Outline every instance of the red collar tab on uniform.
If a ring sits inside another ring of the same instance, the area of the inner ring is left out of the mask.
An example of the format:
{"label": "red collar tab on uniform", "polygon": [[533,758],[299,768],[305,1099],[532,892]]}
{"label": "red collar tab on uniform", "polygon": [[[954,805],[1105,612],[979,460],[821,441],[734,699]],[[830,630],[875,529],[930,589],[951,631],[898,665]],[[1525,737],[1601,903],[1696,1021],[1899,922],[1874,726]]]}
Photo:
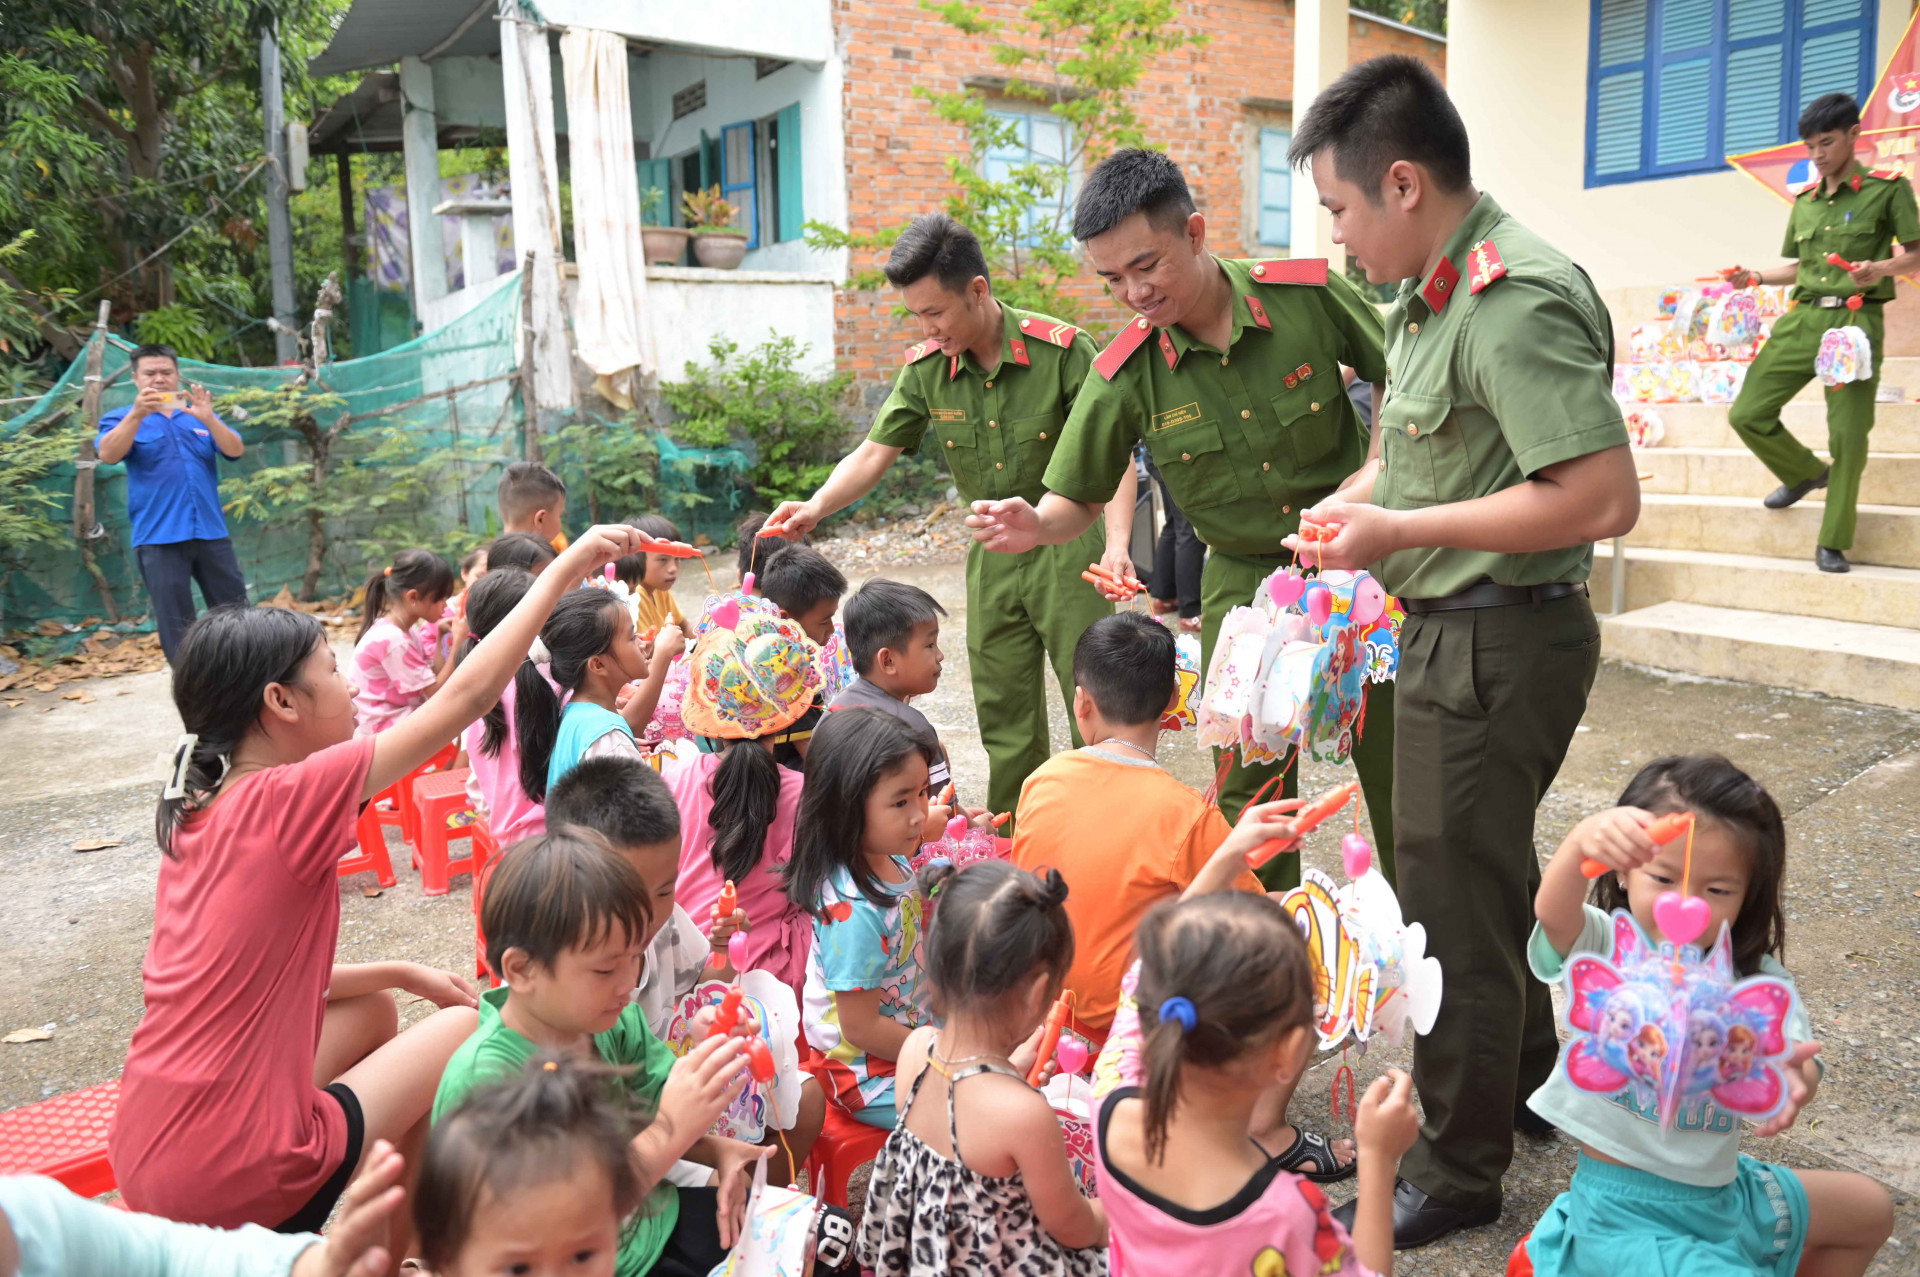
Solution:
{"label": "red collar tab on uniform", "polygon": [[1470,293],[1476,295],[1486,287],[1507,274],[1507,269],[1493,241],[1486,239],[1475,245],[1471,251],[1470,264]]}
{"label": "red collar tab on uniform", "polygon": [[1444,255],[1434,269],[1420,295],[1432,311],[1436,313],[1443,311],[1454,291],[1460,276],[1459,270]]}
{"label": "red collar tab on uniform", "polygon": [[957,354],[949,357],[949,379],[950,381],[956,378],[960,367],[960,358]]}
{"label": "red collar tab on uniform", "polygon": [[1852,191],[1858,193],[1861,189],[1862,183],[1861,174],[1855,173],[1851,178],[1849,184]]}
{"label": "red collar tab on uniform", "polygon": [[1137,317],[1121,329],[1108,345],[1094,360],[1093,366],[1105,380],[1111,381],[1125,363],[1146,341],[1150,323],[1143,317]]}
{"label": "red collar tab on uniform", "polygon": [[1274,259],[1257,262],[1251,267],[1251,275],[1257,282],[1269,284],[1284,284],[1326,286],[1328,277],[1327,259]]}
{"label": "red collar tab on uniform", "polygon": [[1271,324],[1262,304],[1258,298],[1248,294],[1245,299],[1251,316],[1254,323],[1263,330],[1271,330]]}
{"label": "red collar tab on uniform", "polygon": [[904,354],[903,363],[911,364],[938,351],[938,344],[931,341],[924,341],[908,347]]}
{"label": "red collar tab on uniform", "polygon": [[1030,361],[1024,341],[1018,338],[1012,338],[1009,343],[1013,361],[1018,366],[1025,367],[1030,366]]}
{"label": "red collar tab on uniform", "polygon": [[1168,331],[1163,329],[1160,333],[1159,340],[1159,347],[1170,370],[1174,369],[1177,364],[1179,355]]}
{"label": "red collar tab on uniform", "polygon": [[1024,335],[1038,338],[1061,348],[1070,348],[1079,331],[1074,325],[1063,322],[1051,322],[1037,321],[1031,317],[1021,318],[1019,326]]}

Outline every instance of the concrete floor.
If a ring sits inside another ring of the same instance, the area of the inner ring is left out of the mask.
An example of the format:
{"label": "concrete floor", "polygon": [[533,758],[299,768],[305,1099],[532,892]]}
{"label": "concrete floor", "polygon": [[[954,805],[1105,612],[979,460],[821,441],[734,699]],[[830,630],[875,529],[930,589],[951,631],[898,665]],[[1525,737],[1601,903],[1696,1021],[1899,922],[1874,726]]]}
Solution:
{"label": "concrete floor", "polygon": [[[1720,749],[1750,771],[1776,796],[1788,816],[1791,845],[1788,961],[1825,1045],[1826,1083],[1794,1129],[1770,1141],[1747,1140],[1750,1154],[1794,1166],[1856,1168],[1888,1186],[1900,1206],[1895,1237],[1871,1271],[1889,1277],[1920,1272],[1920,956],[1920,715],[1748,685],[1681,678],[1611,663],[1605,665],[1568,761],[1539,814],[1539,848],[1546,855],[1575,820],[1612,802],[1641,763],[1665,753]],[[140,1013],[140,966],[150,929],[157,856],[150,833],[163,753],[178,732],[164,673],[99,680],[87,705],[29,692],[24,708],[0,712],[0,774],[13,778],[0,793],[0,920],[0,1031],[50,1024],[51,1041],[0,1047],[0,1107],[9,1107],[114,1077]],[[400,886],[369,899],[370,874],[342,881],[341,960],[404,957],[471,970],[471,921],[464,878],[445,897],[428,899],[399,856]],[[1568,1181],[1575,1149],[1557,1139],[1521,1140],[1500,1223],[1400,1257],[1397,1271],[1417,1277],[1501,1273],[1506,1255]],[[963,785],[981,791],[987,769],[974,727],[964,640],[964,584],[957,564],[890,571],[929,589],[949,607],[943,686],[921,705],[941,732]],[[1301,1089],[1294,1116],[1312,1129],[1344,1134],[1327,1103],[1331,1069],[1321,1069]],[[1186,737],[1163,737],[1162,760],[1195,787],[1206,785],[1211,769]],[[1407,1053],[1377,1050],[1353,1062],[1359,1088],[1387,1065],[1407,1065]],[[1310,846],[1307,862],[1339,874],[1334,838]],[[126,845],[85,853],[71,850],[77,840],[118,837]],[[1333,781],[1334,768],[1306,767],[1309,792]],[[1055,704],[1055,745],[1066,747],[1065,722]],[[688,581],[679,592],[690,609],[702,593]]]}

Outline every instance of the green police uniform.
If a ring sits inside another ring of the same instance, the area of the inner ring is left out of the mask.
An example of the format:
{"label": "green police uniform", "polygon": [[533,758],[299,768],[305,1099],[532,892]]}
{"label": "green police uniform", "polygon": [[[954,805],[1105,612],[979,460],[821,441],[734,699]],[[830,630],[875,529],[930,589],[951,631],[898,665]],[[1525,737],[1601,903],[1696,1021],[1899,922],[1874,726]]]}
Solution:
{"label": "green police uniform", "polygon": [[1786,486],[1814,479],[1828,466],[1782,425],[1781,410],[1812,376],[1822,337],[1828,330],[1854,324],[1866,333],[1873,352],[1872,377],[1825,390],[1831,465],[1818,544],[1842,552],[1853,545],[1860,480],[1868,457],[1867,437],[1873,425],[1884,333],[1883,304],[1894,297],[1895,281],[1887,277],[1867,288],[1861,308],[1848,310],[1843,301],[1860,291],[1845,270],[1828,262],[1829,253],[1856,263],[1886,258],[1890,246],[1920,242],[1920,219],[1911,185],[1896,172],[1867,170],[1856,163],[1852,175],[1829,195],[1822,180],[1794,201],[1782,252],[1799,262],[1793,308],[1776,321],[1766,344],[1755,357],[1729,414],[1729,422],[1748,447]]}
{"label": "green police uniform", "polygon": [[[1529,975],[1525,954],[1540,875],[1533,841],[1535,810],[1562,763],[1597,671],[1600,633],[1585,593],[1592,545],[1522,554],[1423,548],[1396,551],[1374,567],[1384,586],[1407,606],[1397,680],[1395,825],[1399,838],[1400,901],[1446,972],[1446,993],[1433,1032],[1416,1040],[1413,1072],[1426,1116],[1421,1138],[1402,1162],[1401,1175],[1442,1203],[1469,1210],[1496,1201],[1511,1154],[1514,1115],[1553,1067],[1557,1048],[1548,989]],[[1611,393],[1611,320],[1589,278],[1573,263],[1482,195],[1427,278],[1405,282],[1387,319],[1389,377],[1373,502],[1387,509],[1415,509],[1479,498],[1514,486],[1552,465],[1628,443],[1620,410]]]}
{"label": "green police uniform", "polygon": [[[1323,259],[1264,261],[1218,260],[1233,290],[1233,324],[1227,350],[1213,349],[1177,326],[1156,332],[1138,317],[1102,352],[1067,424],[1066,439],[1044,475],[1046,488],[1080,502],[1106,501],[1129,463],[1135,440],[1145,440],[1173,499],[1211,550],[1202,579],[1202,664],[1208,663],[1225,612],[1250,602],[1263,578],[1295,557],[1282,544],[1305,511],[1364,464],[1368,441],[1343,385],[1341,363],[1376,384],[1385,376],[1379,313],[1342,276],[1329,276]],[[1366,721],[1353,755],[1369,804],[1382,871],[1393,873],[1391,683],[1370,687]],[[1219,807],[1231,821],[1280,768],[1235,766],[1220,788]],[[1261,876],[1271,888],[1297,884],[1300,858],[1286,855],[1269,862]],[[1281,793],[1297,793],[1297,768],[1288,766]]]}
{"label": "green police uniform", "polygon": [[[876,443],[913,451],[928,433],[947,459],[955,487],[964,502],[1022,497],[1037,503],[1044,491],[1041,481],[1095,353],[1092,339],[1069,323],[1002,304],[1004,335],[998,366],[984,369],[970,354],[943,356],[930,341],[909,348],[902,368],[868,435]],[[1049,659],[1071,719],[1073,649],[1083,631],[1113,608],[1080,575],[1105,552],[1104,532],[1097,526],[1073,542],[1006,556],[972,543],[967,562],[967,643],[979,731],[990,765],[987,805],[994,812],[1014,812],[1024,780],[1051,752],[1043,673]],[[1117,472],[1102,501],[1110,500],[1120,480]]]}

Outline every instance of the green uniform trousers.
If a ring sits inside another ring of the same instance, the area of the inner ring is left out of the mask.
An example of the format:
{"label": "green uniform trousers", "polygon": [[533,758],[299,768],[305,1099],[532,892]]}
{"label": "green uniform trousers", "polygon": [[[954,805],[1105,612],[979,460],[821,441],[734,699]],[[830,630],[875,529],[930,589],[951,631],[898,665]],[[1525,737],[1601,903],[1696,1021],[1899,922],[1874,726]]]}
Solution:
{"label": "green uniform trousers", "polygon": [[[1052,753],[1043,674],[1050,660],[1066,708],[1074,747],[1083,744],[1071,718],[1074,649],[1084,629],[1114,609],[1080,574],[1104,552],[1106,534],[1098,522],[1073,542],[1055,546],[1041,545],[1020,554],[991,553],[977,543],[970,545],[967,563],[967,649],[980,736],[990,764],[986,804],[994,813],[1015,812],[1024,781]],[[999,832],[1010,837],[1015,827],[1011,823]]]}
{"label": "green uniform trousers", "polygon": [[1413,1077],[1426,1116],[1420,1137],[1401,1164],[1401,1175],[1442,1202],[1467,1210],[1500,1200],[1501,1179],[1511,1160],[1514,1115],[1555,1066],[1558,1045],[1548,987],[1531,976],[1526,957],[1540,872],[1534,842],[1535,810],[1557,773],[1586,705],[1599,662],[1600,634],[1586,595],[1580,594],[1542,603],[1409,615],[1402,628],[1396,709],[1394,823],[1399,835],[1399,897],[1407,919],[1425,927],[1428,955],[1440,959],[1446,985],[1434,1029],[1415,1040]]}
{"label": "green uniform trousers", "polygon": [[1729,422],[1745,444],[1783,484],[1794,485],[1815,477],[1828,466],[1784,427],[1780,411],[1813,376],[1821,338],[1830,329],[1857,324],[1867,335],[1874,354],[1873,376],[1825,390],[1831,463],[1818,544],[1841,551],[1851,548],[1855,535],[1859,485],[1868,457],[1868,435],[1874,423],[1875,400],[1882,363],[1884,316],[1881,306],[1868,303],[1856,312],[1841,308],[1824,309],[1801,302],[1776,320],[1768,342],[1755,357],[1729,414]]}
{"label": "green uniform trousers", "polygon": [[[1364,724],[1352,753],[1371,821],[1377,863],[1390,882],[1396,881],[1394,828],[1393,823],[1395,704],[1393,683],[1380,683],[1367,688]],[[1204,677],[1223,618],[1232,607],[1250,604],[1260,583],[1278,567],[1294,559],[1290,553],[1263,561],[1215,552],[1209,554],[1202,576],[1202,669]],[[1220,787],[1217,806],[1230,823],[1236,822],[1255,794],[1284,766],[1286,770],[1279,792],[1265,795],[1263,801],[1298,796],[1298,758],[1249,768],[1236,760]],[[1269,860],[1256,874],[1269,890],[1287,890],[1300,882],[1300,855],[1284,854]],[[1223,751],[1214,749],[1214,765],[1219,767]]]}

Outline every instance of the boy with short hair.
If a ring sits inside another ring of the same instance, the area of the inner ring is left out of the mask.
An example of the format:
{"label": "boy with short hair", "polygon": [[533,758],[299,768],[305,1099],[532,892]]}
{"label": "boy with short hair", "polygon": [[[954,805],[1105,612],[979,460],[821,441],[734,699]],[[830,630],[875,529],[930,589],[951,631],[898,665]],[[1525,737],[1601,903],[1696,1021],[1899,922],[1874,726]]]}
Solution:
{"label": "boy with short hair", "polygon": [[562,527],[567,498],[566,485],[554,472],[542,464],[522,461],[509,464],[504,470],[497,489],[497,499],[504,532],[523,532],[530,533],[550,542],[558,553],[569,543]]}
{"label": "boy with short hair", "polygon": [[813,546],[812,538],[804,535],[791,540],[771,535],[762,538],[759,534],[770,516],[764,510],[747,513],[736,526],[736,567],[742,582],[749,572],[764,573],[774,553],[791,544]]}
{"label": "boy with short hair", "polygon": [[[861,706],[876,708],[897,717],[938,743],[938,734],[924,714],[907,704],[909,697],[929,694],[937,688],[944,659],[939,647],[939,619],[947,613],[925,589],[877,577],[867,582],[846,603],[844,623],[849,651],[858,677],[831,702],[832,711]],[[939,762],[930,769],[928,792],[937,798],[953,779],[943,745]]]}
{"label": "boy with short hair", "polygon": [[[820,551],[807,544],[789,544],[774,540],[776,552],[763,560],[764,565],[757,578],[755,592],[776,605],[784,616],[794,621],[814,644],[824,647],[835,639],[835,614],[848,585],[845,577]],[[772,738],[776,763],[804,773],[806,754],[813,732],[831,697],[839,688],[824,688],[804,715]]]}
{"label": "boy with short hair", "polygon": [[[662,1038],[679,1002],[705,979],[731,981],[738,977],[728,958],[727,941],[746,921],[743,913],[713,921],[711,942],[675,898],[682,845],[681,817],[670,787],[647,763],[625,755],[585,759],[549,791],[545,807],[549,831],[587,830],[603,839],[640,874],[649,889],[650,915],[643,938],[644,952],[639,978],[631,994],[653,1035]],[[786,1140],[796,1162],[805,1159],[824,1121],[824,1094],[803,1080],[798,1121]],[[706,1172],[681,1163],[673,1176],[674,1183],[706,1184]],[[769,1162],[769,1179],[784,1184],[791,1176],[781,1151]]]}
{"label": "boy with short hair", "polygon": [[[659,1265],[672,1271],[704,1272],[724,1260],[740,1223],[760,1147],[704,1134],[750,1081],[739,1037],[702,1040],[679,1061],[649,1028],[642,1008],[630,999],[653,916],[642,875],[598,834],[572,827],[517,844],[504,853],[489,877],[481,912],[490,966],[506,983],[481,995],[479,1027],[447,1062],[435,1098],[431,1116],[438,1122],[479,1084],[523,1070],[540,1049],[572,1051],[623,1069],[626,1089],[655,1118],[632,1141],[634,1160],[644,1179],[657,1185],[622,1241],[617,1271],[636,1275]],[[715,1188],[683,1188],[663,1181],[668,1169],[683,1156],[718,1171]]]}

